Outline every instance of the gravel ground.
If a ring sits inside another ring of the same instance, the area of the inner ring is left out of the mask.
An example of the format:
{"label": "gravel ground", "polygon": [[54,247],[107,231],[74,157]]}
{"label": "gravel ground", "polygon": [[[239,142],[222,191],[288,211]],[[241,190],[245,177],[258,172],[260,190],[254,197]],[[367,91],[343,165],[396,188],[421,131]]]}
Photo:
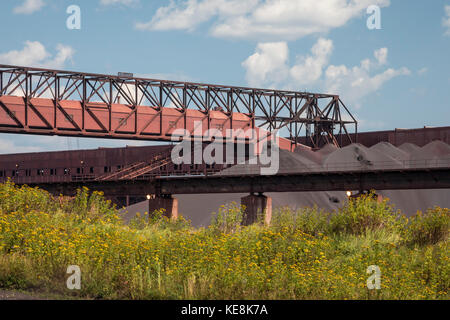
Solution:
{"label": "gravel ground", "polygon": [[43,298],[37,295],[33,295],[15,291],[1,290],[0,291],[0,300],[47,300]]}

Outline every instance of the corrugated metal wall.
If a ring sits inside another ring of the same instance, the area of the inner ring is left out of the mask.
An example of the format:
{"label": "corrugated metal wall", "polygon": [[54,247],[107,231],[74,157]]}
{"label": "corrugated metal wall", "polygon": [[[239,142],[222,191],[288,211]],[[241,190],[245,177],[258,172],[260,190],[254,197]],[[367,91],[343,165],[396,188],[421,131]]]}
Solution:
{"label": "corrugated metal wall", "polygon": [[[389,142],[395,146],[399,146],[405,143],[411,143],[421,147],[433,141],[438,140],[442,141],[450,145],[450,127],[438,127],[434,128],[426,127],[427,128],[411,129],[398,129],[386,131],[362,132],[358,134],[358,143],[370,147],[380,142]],[[299,143],[307,144],[305,138],[300,138]],[[343,139],[344,143],[344,146],[348,145],[347,139]],[[352,140],[355,141],[355,135],[351,133]],[[339,136],[336,141],[340,141]]]}

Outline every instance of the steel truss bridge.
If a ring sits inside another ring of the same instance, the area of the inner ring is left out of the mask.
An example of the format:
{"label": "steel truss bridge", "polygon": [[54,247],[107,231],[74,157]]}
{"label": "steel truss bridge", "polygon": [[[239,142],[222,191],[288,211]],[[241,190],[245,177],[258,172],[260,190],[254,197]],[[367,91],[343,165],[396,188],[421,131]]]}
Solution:
{"label": "steel truss bridge", "polygon": [[46,183],[37,185],[54,194],[75,195],[77,189],[86,186],[92,190],[104,191],[107,196],[140,195],[150,194],[158,196],[184,194],[231,193],[297,192],[328,191],[343,191],[350,190],[355,191],[384,190],[433,189],[450,189],[450,166],[445,167],[424,168],[363,170],[315,172],[296,172],[283,174],[263,176],[259,175],[219,176],[160,177],[150,180],[100,181],[76,182]]}
{"label": "steel truss bridge", "polygon": [[[193,135],[199,135],[204,139],[206,130],[213,128],[224,132],[228,129],[257,129],[269,133],[275,130],[282,130],[288,134],[279,145],[283,148],[292,150],[298,143],[300,137],[306,137],[306,145],[316,149],[330,142],[338,146],[356,142],[357,122],[338,95],[323,94],[229,86],[117,76],[4,65],[0,65],[0,132],[13,133],[161,141],[171,141],[175,129],[184,129]],[[201,122],[203,131],[198,134],[193,124]],[[349,132],[350,127],[355,130],[354,140]]]}
{"label": "steel truss bridge", "polygon": [[[340,146],[357,142],[357,122],[338,95],[240,87],[95,74],[4,65],[0,65],[0,132],[5,133],[50,135],[158,141],[172,141],[175,129],[183,129],[203,140],[208,129],[214,129],[224,132],[228,129],[254,129],[270,133],[276,130],[287,130],[288,134],[281,142],[280,148],[292,150],[298,145],[301,137],[304,144],[316,150],[328,142]],[[233,193],[359,190],[429,189],[450,188],[450,165],[439,167],[370,169],[358,170],[322,170],[318,172],[296,172],[267,176],[256,175],[236,176],[212,175],[176,177],[153,176],[149,173],[167,163],[168,157],[159,156],[144,163],[131,164],[115,173],[68,182],[54,181],[35,184],[56,194],[70,194],[83,185],[93,190],[103,190],[107,195],[146,194],[164,195],[198,193]],[[198,133],[195,123],[201,122],[203,130]],[[350,127],[354,127],[354,135],[349,133]],[[139,178],[148,174],[148,179]]]}

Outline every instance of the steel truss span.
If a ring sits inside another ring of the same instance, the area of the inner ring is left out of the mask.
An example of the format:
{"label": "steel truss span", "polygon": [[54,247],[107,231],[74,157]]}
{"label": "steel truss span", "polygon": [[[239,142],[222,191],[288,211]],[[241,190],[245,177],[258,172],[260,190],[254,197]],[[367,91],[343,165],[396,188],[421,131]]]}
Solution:
{"label": "steel truss span", "polygon": [[9,133],[22,133],[51,135],[170,141],[175,129],[184,129],[195,136],[199,133],[196,127],[200,122],[202,130],[199,134],[203,138],[207,129],[218,129],[225,135],[227,129],[246,129],[250,128],[270,133],[277,129],[287,133],[283,143],[290,144],[290,149],[298,143],[300,137],[306,137],[306,145],[317,148],[327,143],[332,143],[338,146],[354,142],[348,129],[352,128],[357,134],[357,122],[340,98],[336,95],[217,85],[105,75],[4,65],[0,65],[0,132]]}
{"label": "steel truss span", "polygon": [[107,196],[138,195],[153,194],[160,195],[228,193],[299,192],[363,190],[405,190],[428,189],[450,189],[450,168],[428,168],[426,169],[397,169],[387,170],[326,172],[318,173],[307,172],[268,176],[254,175],[246,175],[244,180],[241,176],[177,177],[166,178],[161,177],[151,181],[139,180],[79,182],[32,184],[32,186],[38,186],[56,195],[62,194],[69,195],[74,195],[79,187],[86,186],[91,190],[103,191]]}

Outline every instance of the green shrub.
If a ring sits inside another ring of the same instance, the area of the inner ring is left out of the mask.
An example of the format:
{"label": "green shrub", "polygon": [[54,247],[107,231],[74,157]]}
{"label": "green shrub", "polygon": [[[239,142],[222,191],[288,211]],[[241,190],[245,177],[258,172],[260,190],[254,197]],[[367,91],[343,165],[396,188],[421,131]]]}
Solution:
{"label": "green shrub", "polygon": [[245,210],[245,206],[239,205],[235,202],[233,202],[227,205],[223,205],[219,208],[218,213],[213,213],[210,229],[217,232],[227,233],[225,234],[232,233],[238,231],[241,227]]}
{"label": "green shrub", "polygon": [[165,209],[161,208],[162,209],[156,210],[149,215],[146,211],[142,216],[140,213],[135,214],[137,215],[131,219],[129,223],[130,228],[138,230],[153,229],[176,231],[187,229],[191,229],[191,221],[186,219],[181,215],[178,216],[177,219],[169,219],[165,214]]}
{"label": "green shrub", "polygon": [[[144,214],[127,226],[117,219],[109,219],[117,213],[113,207],[103,206],[106,202],[100,193],[93,197],[86,191],[81,190],[77,199],[55,198],[55,205],[39,199],[48,199],[48,193],[38,189],[0,185],[0,190],[10,189],[0,195],[0,289],[36,290],[73,298],[126,299],[315,299],[448,299],[450,284],[449,241],[441,241],[433,245],[411,247],[401,240],[397,227],[401,221],[389,206],[385,207],[386,212],[377,212],[384,207],[370,199],[357,199],[332,216],[315,208],[292,212],[288,208],[274,214],[274,224],[269,227],[260,222],[248,227],[241,226],[243,209],[235,203],[221,208],[213,220],[211,229],[188,227],[184,219],[174,220],[165,218],[163,210],[153,214],[151,220]],[[367,290],[367,268],[370,264],[379,266],[382,273],[381,289],[375,293]],[[78,265],[82,271],[81,291],[66,289],[67,269],[68,265]],[[22,209],[17,211],[8,197],[16,198],[18,203],[23,203],[18,196],[36,201],[32,210]],[[406,233],[409,228],[415,228],[414,217],[411,224],[402,226]]]}
{"label": "green shrub", "polygon": [[383,229],[395,230],[402,222],[400,218],[400,213],[395,211],[393,206],[389,205],[387,198],[382,201],[377,201],[374,197],[373,192],[348,201],[338,212],[331,217],[330,222],[330,228],[335,233],[345,233],[359,235],[363,234],[368,230],[373,231]]}
{"label": "green shrub", "polygon": [[16,254],[13,254],[5,256],[0,256],[0,288],[23,289],[35,286],[37,281],[34,277],[33,270],[31,265],[31,261],[20,255]]}
{"label": "green shrub", "polygon": [[55,212],[58,206],[51,195],[51,194],[43,190],[36,188],[32,188],[26,185],[19,187],[9,180],[5,183],[0,185],[0,211],[6,213],[21,211],[29,211],[34,210],[38,211]]}
{"label": "green shrub", "polygon": [[294,211],[290,208],[286,207],[274,210],[272,216],[271,226],[275,231],[293,233],[297,231],[301,231],[308,234],[316,236],[320,233],[325,234],[329,233],[329,213],[327,213],[323,210],[319,210],[316,206],[312,208],[304,208]]}
{"label": "green shrub", "polygon": [[139,211],[129,222],[128,224],[130,228],[137,230],[142,230],[146,228],[150,225],[148,214],[148,212],[146,212],[142,215]]}
{"label": "green shrub", "polygon": [[412,244],[425,245],[434,244],[448,239],[450,232],[450,209],[435,207],[434,209],[430,209],[424,214],[420,211],[410,219],[410,223],[406,231],[406,240]]}
{"label": "green shrub", "polygon": [[88,188],[84,187],[77,190],[77,193],[75,197],[69,201],[59,201],[63,204],[61,209],[66,213],[70,213],[77,214],[81,218],[86,219],[97,220],[102,219],[111,222],[118,219],[116,205],[111,202],[110,200],[106,200],[102,192],[94,191],[90,193]]}

